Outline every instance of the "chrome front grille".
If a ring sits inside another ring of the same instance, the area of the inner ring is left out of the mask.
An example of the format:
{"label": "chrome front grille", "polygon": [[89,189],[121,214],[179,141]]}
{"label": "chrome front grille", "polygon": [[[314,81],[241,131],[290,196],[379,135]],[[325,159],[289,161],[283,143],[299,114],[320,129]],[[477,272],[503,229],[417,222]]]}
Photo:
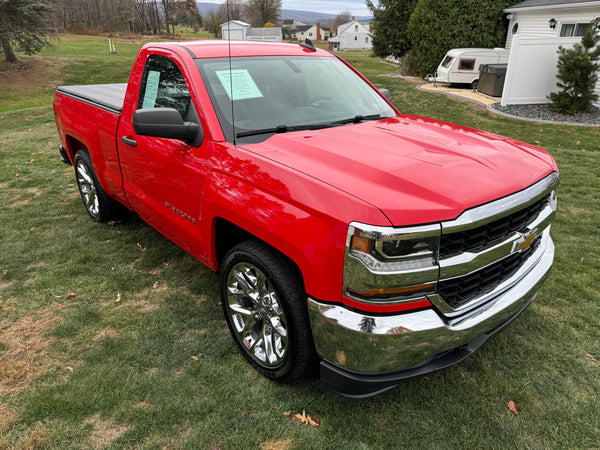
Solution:
{"label": "chrome front grille", "polygon": [[442,235],[440,243],[440,258],[442,259],[465,252],[477,252],[484,248],[491,246],[508,238],[516,232],[521,232],[538,217],[540,213],[548,203],[550,195],[546,195],[545,197],[522,209],[492,222],[474,229]]}
{"label": "chrome front grille", "polygon": [[440,311],[451,316],[473,309],[488,301],[498,292],[509,287],[536,264],[538,249],[542,252],[550,240],[549,229],[556,210],[556,189],[559,179],[557,173],[553,173],[539,182],[522,191],[488,204],[468,210],[452,221],[442,222],[442,232],[440,240],[440,256],[439,263],[440,273],[436,294],[432,299]]}
{"label": "chrome front grille", "polygon": [[438,284],[438,293],[443,298],[446,303],[454,309],[458,309],[465,304],[476,298],[489,293],[503,282],[513,276],[518,270],[533,253],[541,241],[541,237],[538,237],[527,250],[513,254],[482,269],[465,276],[448,280],[442,281]]}

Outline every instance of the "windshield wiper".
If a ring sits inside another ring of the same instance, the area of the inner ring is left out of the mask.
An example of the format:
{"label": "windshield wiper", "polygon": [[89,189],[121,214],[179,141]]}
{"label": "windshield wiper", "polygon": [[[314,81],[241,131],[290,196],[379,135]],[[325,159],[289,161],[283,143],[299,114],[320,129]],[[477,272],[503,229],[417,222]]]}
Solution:
{"label": "windshield wiper", "polygon": [[373,114],[371,115],[357,115],[351,118],[341,120],[333,122],[335,124],[359,123],[363,121],[376,120],[383,118],[380,114]]}
{"label": "windshield wiper", "polygon": [[333,124],[329,123],[322,123],[318,124],[298,125],[293,126],[283,125],[278,125],[277,127],[247,131],[248,132],[241,132],[236,134],[236,138],[240,138],[265,134],[274,134],[290,132],[294,131],[311,130],[316,130],[324,128],[332,127],[337,125],[337,123]]}
{"label": "windshield wiper", "polygon": [[349,123],[359,123],[363,121],[376,120],[383,118],[380,114],[374,114],[372,115],[357,115],[351,118],[328,123],[324,123],[301,125],[287,126],[289,125],[281,125],[271,128],[260,129],[237,133],[235,138],[240,138],[268,134],[277,134],[295,131],[310,130],[315,130],[333,127]]}

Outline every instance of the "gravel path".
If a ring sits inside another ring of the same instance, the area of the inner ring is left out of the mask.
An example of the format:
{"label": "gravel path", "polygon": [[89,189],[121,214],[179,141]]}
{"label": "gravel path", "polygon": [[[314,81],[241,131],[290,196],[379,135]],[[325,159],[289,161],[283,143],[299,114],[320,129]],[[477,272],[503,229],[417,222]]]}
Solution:
{"label": "gravel path", "polygon": [[500,103],[495,103],[487,107],[493,111],[530,120],[579,125],[590,126],[600,126],[600,109],[595,107],[591,112],[582,113],[574,115],[565,115],[551,112],[546,104],[509,105],[501,107]]}

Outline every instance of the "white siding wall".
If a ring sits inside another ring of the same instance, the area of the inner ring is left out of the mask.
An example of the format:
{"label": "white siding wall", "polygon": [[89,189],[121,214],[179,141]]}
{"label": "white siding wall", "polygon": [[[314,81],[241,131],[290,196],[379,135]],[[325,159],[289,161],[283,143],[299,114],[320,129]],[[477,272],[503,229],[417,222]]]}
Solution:
{"label": "white siding wall", "polygon": [[[549,103],[548,95],[558,90],[556,77],[558,57],[557,53],[559,46],[570,47],[581,40],[581,37],[570,38],[560,37],[560,31],[562,23],[575,23],[590,22],[596,17],[600,16],[600,1],[597,6],[590,8],[574,8],[570,10],[552,9],[540,11],[513,12],[509,27],[506,48],[511,50],[502,99],[502,105],[512,104]],[[549,21],[553,17],[557,22],[555,30],[549,27]],[[511,32],[515,22],[519,24],[517,33],[513,36]],[[596,90],[600,95],[600,81]]]}
{"label": "white siding wall", "polygon": [[340,26],[341,31],[338,35],[340,42],[339,49],[342,50],[354,50],[353,49],[368,50],[372,49],[372,39],[368,28],[356,21],[354,21]]}

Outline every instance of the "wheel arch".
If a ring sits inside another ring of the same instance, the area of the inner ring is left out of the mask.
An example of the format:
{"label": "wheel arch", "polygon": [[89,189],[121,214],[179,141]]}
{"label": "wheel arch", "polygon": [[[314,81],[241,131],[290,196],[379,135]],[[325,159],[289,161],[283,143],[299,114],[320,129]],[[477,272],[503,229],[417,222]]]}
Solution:
{"label": "wheel arch", "polygon": [[215,217],[213,225],[213,252],[217,263],[216,268],[219,272],[225,257],[230,250],[242,242],[249,240],[257,240],[268,246],[282,257],[287,263],[290,269],[300,284],[303,290],[305,289],[304,277],[300,268],[294,259],[274,246],[270,243],[253,234],[233,223],[221,217]]}
{"label": "wheel arch", "polygon": [[73,164],[75,155],[78,151],[89,148],[85,143],[71,135],[65,135],[66,142],[65,148],[67,156],[70,160]]}

